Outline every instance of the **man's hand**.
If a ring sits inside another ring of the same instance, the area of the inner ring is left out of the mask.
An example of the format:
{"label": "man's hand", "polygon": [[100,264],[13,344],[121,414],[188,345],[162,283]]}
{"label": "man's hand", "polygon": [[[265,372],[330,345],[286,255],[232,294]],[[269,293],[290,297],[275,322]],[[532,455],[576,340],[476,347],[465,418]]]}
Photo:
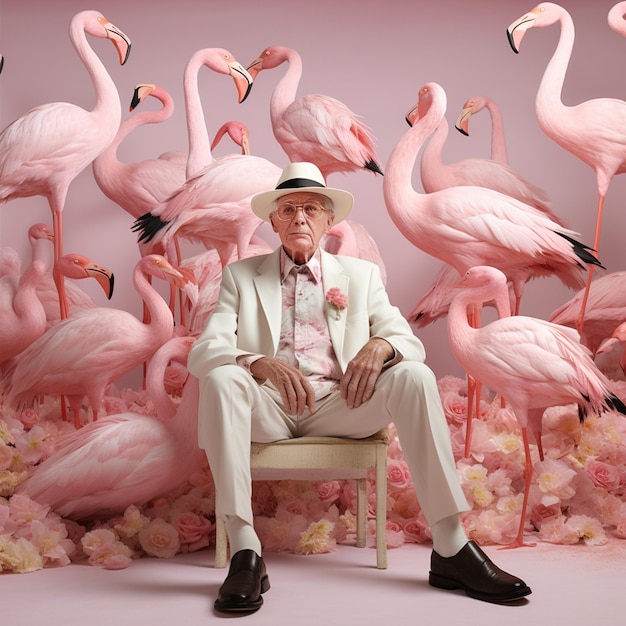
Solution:
{"label": "man's hand", "polygon": [[372,396],[377,381],[386,360],[394,354],[394,349],[387,341],[381,338],[371,338],[349,363],[341,381],[341,394],[349,409],[358,407]]}
{"label": "man's hand", "polygon": [[290,414],[301,415],[307,406],[311,413],[315,412],[315,401],[313,388],[299,370],[281,360],[270,357],[263,357],[253,362],[250,367],[250,371],[255,378],[263,381],[268,379],[281,395],[282,401],[285,408]]}

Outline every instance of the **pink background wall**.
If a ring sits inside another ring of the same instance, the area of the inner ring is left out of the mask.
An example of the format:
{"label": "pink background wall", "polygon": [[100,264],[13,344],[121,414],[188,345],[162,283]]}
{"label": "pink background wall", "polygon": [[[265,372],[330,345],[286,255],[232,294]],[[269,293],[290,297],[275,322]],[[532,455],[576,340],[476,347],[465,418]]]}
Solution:
{"label": "pink background wall", "polygon": [[[270,44],[293,46],[302,55],[304,70],[298,94],[323,93],[343,101],[373,129],[383,167],[396,142],[409,129],[403,117],[416,101],[418,89],[427,81],[438,81],[447,92],[450,133],[443,156],[449,162],[473,156],[489,156],[489,115],[485,112],[471,120],[469,139],[451,128],[465,100],[475,95],[489,95],[502,109],[511,166],[549,193],[557,213],[590,244],[593,240],[597,202],[595,176],[591,169],[545,137],[537,125],[533,102],[539,82],[559,37],[559,25],[528,32],[518,56],[510,49],[505,32],[508,25],[534,6],[531,0],[441,0],[434,2],[397,0],[231,1],[192,0],[136,2],[103,0],[96,6],[74,0],[52,3],[47,0],[4,0],[0,6],[0,50],[6,58],[0,81],[0,124],[2,128],[36,104],[65,100],[91,109],[94,90],[66,35],[71,15],[86,8],[96,8],[132,39],[132,50],[126,66],[118,66],[116,52],[108,41],[89,39],[118,86],[125,116],[136,83],[157,82],[171,92],[178,107],[168,123],[143,127],[128,139],[118,154],[124,162],[151,158],[167,150],[187,150],[182,89],[182,70],[191,54],[203,47],[226,47],[245,66]],[[79,252],[112,269],[116,275],[116,293],[108,305],[95,284],[80,283],[100,304],[128,309],[140,317],[141,309],[130,279],[138,255],[130,217],[101,193],[88,168],[73,182],[64,213],[64,252]],[[388,287],[392,300],[406,315],[430,285],[441,263],[412,246],[394,226],[384,207],[381,178],[362,172],[331,176],[328,184],[349,189],[357,199],[351,218],[362,222],[377,240],[389,274]],[[606,16],[614,0],[562,0],[576,24],[576,42],[563,92],[564,103],[571,105],[597,96],[626,97],[625,77],[626,41],[607,27]],[[286,65],[259,75],[248,100],[238,106],[232,81],[203,69],[200,75],[200,88],[210,135],[227,119],[239,119],[250,127],[252,152],[283,166],[287,159],[273,137],[269,123],[269,96],[286,69]],[[35,197],[11,201],[0,210],[0,245],[17,248],[26,264],[29,254],[27,228],[38,220],[52,224],[46,200]],[[622,237],[626,176],[614,180],[607,199],[600,253],[609,272],[625,269]],[[522,314],[545,317],[574,294],[553,278],[531,282],[522,305]],[[429,363],[438,376],[461,373],[448,348],[444,319],[418,333],[426,345]],[[225,141],[213,154],[233,152],[232,145]],[[413,179],[415,189],[422,191],[417,167]],[[263,230],[259,232],[274,244],[274,236]]]}

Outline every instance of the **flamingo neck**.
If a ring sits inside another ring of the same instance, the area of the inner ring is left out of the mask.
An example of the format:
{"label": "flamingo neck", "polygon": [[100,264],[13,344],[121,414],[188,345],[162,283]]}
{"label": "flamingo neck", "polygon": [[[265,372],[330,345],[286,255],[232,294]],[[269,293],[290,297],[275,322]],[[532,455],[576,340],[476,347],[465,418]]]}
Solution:
{"label": "flamingo neck", "polygon": [[83,24],[80,20],[75,20],[70,25],[69,36],[72,44],[76,51],[79,58],[85,67],[94,85],[96,101],[91,113],[97,116],[98,122],[109,120],[117,128],[121,119],[121,105],[117,89],[114,82],[108,73],[103,63],[88,43]]}
{"label": "flamingo neck", "polygon": [[486,106],[491,118],[492,133],[491,140],[491,159],[500,163],[507,165],[509,164],[508,153],[505,139],[503,122],[500,110],[495,104],[489,102]]}
{"label": "flamingo neck", "polygon": [[151,339],[160,345],[166,340],[170,338],[173,328],[174,322],[172,313],[168,305],[162,297],[152,286],[148,280],[146,272],[141,267],[141,263],[135,269],[133,275],[133,281],[137,292],[140,296],[146,307],[150,315],[150,322],[143,324],[150,332]]}
{"label": "flamingo neck", "polygon": [[188,179],[213,162],[210,140],[198,87],[198,76],[200,68],[204,65],[201,55],[195,54],[190,59],[185,69],[183,83],[187,127],[188,139],[188,153],[186,171],[186,178]]}
{"label": "flamingo neck", "polygon": [[441,188],[438,179],[437,172],[441,172],[446,167],[442,158],[443,148],[449,133],[449,126],[444,117],[436,128],[434,133],[425,145],[423,151],[420,163],[420,168],[422,183],[425,191],[428,192]]}
{"label": "flamingo neck", "polygon": [[412,185],[412,175],[417,156],[423,144],[442,120],[445,111],[432,105],[427,114],[406,133],[395,146],[389,157],[383,182],[383,192],[386,205],[393,222],[402,231],[415,231],[419,226],[419,221],[415,215],[416,209],[423,195],[415,190]]}
{"label": "flamingo neck", "polygon": [[[540,83],[536,98],[536,113],[540,123],[544,123],[547,118],[558,114],[557,110],[565,108],[562,102],[562,90],[575,39],[575,32],[573,20],[567,13],[563,12],[559,19],[561,27],[559,39],[553,55],[547,65]],[[548,110],[554,112],[547,114]]]}
{"label": "flamingo neck", "polygon": [[295,101],[297,90],[302,74],[302,61],[300,56],[296,51],[292,50],[286,54],[285,60],[288,62],[288,68],[283,77],[278,83],[273,92],[270,101],[270,113],[272,125],[277,124],[282,116],[287,107]]}

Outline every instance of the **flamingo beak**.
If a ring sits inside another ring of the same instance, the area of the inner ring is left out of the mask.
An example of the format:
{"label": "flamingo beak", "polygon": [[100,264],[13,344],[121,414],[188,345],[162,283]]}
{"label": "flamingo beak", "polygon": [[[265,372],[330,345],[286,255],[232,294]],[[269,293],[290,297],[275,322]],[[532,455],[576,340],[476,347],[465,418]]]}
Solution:
{"label": "flamingo beak", "polygon": [[135,88],[130,104],[129,111],[133,111],[138,105],[154,91],[156,85],[152,84],[138,84]]}
{"label": "flamingo beak", "polygon": [[234,81],[237,89],[239,103],[242,103],[248,96],[252,87],[253,82],[253,78],[247,70],[242,65],[237,62],[229,64],[230,74]]}
{"label": "flamingo beak", "polygon": [[249,133],[246,131],[242,131],[241,143],[242,153],[244,155],[249,155],[250,153],[249,140]]}
{"label": "flamingo beak", "polygon": [[0,72],[1,74],[4,64],[4,57],[1,53],[0,55]]}
{"label": "flamingo beak", "polygon": [[519,53],[520,44],[527,30],[531,28],[538,16],[537,14],[531,11],[512,23],[507,29],[507,35],[509,43],[515,53]]}
{"label": "flamingo beak", "polygon": [[465,136],[469,136],[469,119],[472,114],[472,107],[467,107],[462,110],[457,119],[455,123],[455,128]]}
{"label": "flamingo beak", "polygon": [[247,66],[247,70],[254,80],[257,76],[263,68],[263,57],[259,57]]}
{"label": "flamingo beak", "polygon": [[188,268],[176,268],[166,261],[161,260],[159,265],[164,274],[166,279],[171,281],[178,289],[183,289],[187,283],[191,283],[196,284],[196,280],[192,271]]}
{"label": "flamingo beak", "polygon": [[111,23],[107,21],[104,25],[108,40],[109,38],[117,49],[121,65],[125,64],[130,53],[131,47],[131,41],[124,33]]}
{"label": "flamingo beak", "polygon": [[95,279],[100,285],[107,296],[106,298],[110,300],[113,294],[114,286],[114,273],[107,268],[90,262],[84,266],[85,271],[87,275]]}
{"label": "flamingo beak", "polygon": [[416,122],[419,121],[419,114],[418,105],[416,105],[407,113],[405,119],[407,122],[409,126],[413,127]]}

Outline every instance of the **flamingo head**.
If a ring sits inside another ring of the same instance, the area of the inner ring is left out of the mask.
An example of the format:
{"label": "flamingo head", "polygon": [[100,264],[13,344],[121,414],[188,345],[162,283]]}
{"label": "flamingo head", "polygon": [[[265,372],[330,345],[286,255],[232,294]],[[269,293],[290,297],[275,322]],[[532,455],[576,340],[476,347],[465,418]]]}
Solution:
{"label": "flamingo head", "polygon": [[195,283],[195,278],[193,272],[187,268],[176,268],[163,256],[155,254],[151,254],[144,257],[140,260],[139,264],[145,272],[150,275],[173,283],[177,288],[182,289],[189,282]]}
{"label": "flamingo head", "polygon": [[247,69],[254,79],[262,69],[273,69],[288,59],[289,53],[289,49],[282,46],[270,46],[265,49],[257,58],[248,65]]}
{"label": "flamingo head", "polygon": [[430,109],[434,98],[443,95],[445,100],[445,95],[441,87],[435,83],[428,83],[423,86],[419,90],[417,103],[410,109],[405,118],[408,124],[412,127],[419,121],[424,118]]}
{"label": "flamingo head", "polygon": [[62,275],[74,279],[81,279],[91,277],[95,279],[102,288],[109,299],[113,296],[114,276],[112,271],[105,267],[94,263],[93,261],[79,254],[68,254],[61,257],[56,265],[56,270]]}
{"label": "flamingo head", "polygon": [[103,17],[102,15],[99,23],[105,28],[106,37],[112,41],[118,53],[121,65],[124,65],[128,58],[131,48],[131,41],[123,32]]}
{"label": "flamingo head", "polygon": [[131,101],[129,111],[133,111],[139,104],[153,93],[157,87],[155,84],[140,84],[135,87]]}
{"label": "flamingo head", "polygon": [[250,155],[249,142],[249,131],[246,125],[240,122],[234,121],[230,121],[223,124],[218,130],[211,145],[211,150],[213,150],[219,143],[222,137],[226,134],[242,149],[242,155]]}
{"label": "flamingo head", "polygon": [[473,115],[484,109],[486,105],[486,99],[483,97],[473,97],[466,101],[455,123],[457,130],[466,136],[469,136],[469,118]]}
{"label": "flamingo head", "polygon": [[38,240],[43,240],[54,241],[54,237],[53,233],[47,225],[42,223],[36,223],[29,228],[28,235],[29,239],[32,243]]}
{"label": "flamingo head", "polygon": [[556,4],[549,2],[545,2],[536,6],[529,12],[525,14],[513,22],[507,29],[507,36],[512,49],[515,53],[519,52],[521,42],[526,32],[533,27],[542,27],[551,25],[563,18],[566,13],[565,9]]}
{"label": "flamingo head", "polygon": [[77,13],[72,19],[70,26],[70,30],[82,29],[86,33],[95,37],[110,39],[114,45],[119,55],[120,64],[124,65],[130,53],[131,44],[130,40],[124,33],[105,18],[99,11],[88,10]]}
{"label": "flamingo head", "polygon": [[496,303],[496,307],[500,313],[506,315],[510,314],[510,306],[509,293],[507,283],[507,278],[503,272],[495,267],[487,266],[474,266],[465,273],[458,285],[459,289],[470,290],[483,302],[487,302],[493,299]]}
{"label": "flamingo head", "polygon": [[248,72],[236,59],[229,51],[222,48],[206,48],[198,51],[194,54],[188,63],[188,67],[192,66],[199,62],[216,72],[229,75],[233,78],[238,94],[238,100],[240,104],[247,98],[252,86],[253,78]]}

